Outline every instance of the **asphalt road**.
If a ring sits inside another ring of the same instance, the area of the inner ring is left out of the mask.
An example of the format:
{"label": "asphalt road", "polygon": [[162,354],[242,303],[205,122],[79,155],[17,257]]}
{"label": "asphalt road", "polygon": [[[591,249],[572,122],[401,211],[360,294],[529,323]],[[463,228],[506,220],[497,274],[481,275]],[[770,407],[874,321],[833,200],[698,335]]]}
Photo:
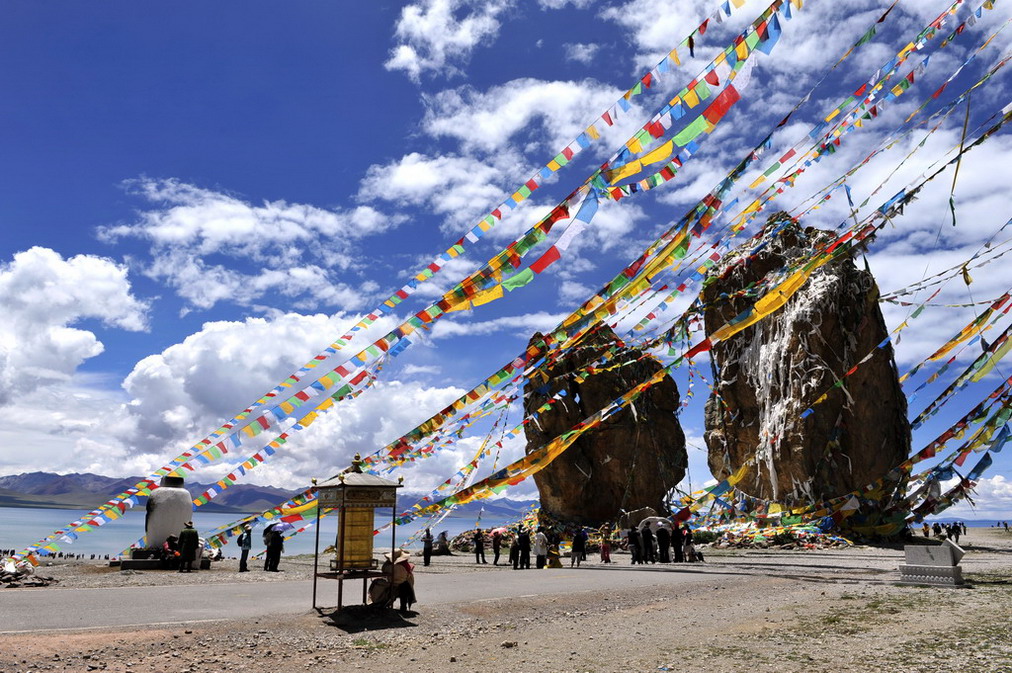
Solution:
{"label": "asphalt road", "polygon": [[[95,588],[7,589],[0,597],[0,634],[116,627],[188,624],[210,621],[305,614],[311,609],[312,583],[308,580],[261,583],[216,583],[173,586]],[[551,571],[517,571],[452,573],[425,575],[417,578],[418,609],[423,610],[426,605],[452,604],[538,595],[565,594],[584,591],[620,590],[635,586],[660,588],[691,583],[719,581],[726,573],[711,566],[647,567],[642,569],[618,565],[610,567],[567,568]],[[318,606],[336,606],[337,581],[320,580],[318,587]],[[355,604],[361,597],[361,580],[345,584],[345,604]]]}

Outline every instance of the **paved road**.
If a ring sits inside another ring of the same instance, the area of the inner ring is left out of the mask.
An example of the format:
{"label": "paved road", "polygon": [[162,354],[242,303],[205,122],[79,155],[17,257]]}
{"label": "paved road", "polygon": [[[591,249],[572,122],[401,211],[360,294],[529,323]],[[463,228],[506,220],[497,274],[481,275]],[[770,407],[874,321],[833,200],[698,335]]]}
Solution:
{"label": "paved road", "polygon": [[[308,580],[255,583],[220,583],[180,586],[93,588],[9,589],[0,594],[0,614],[4,617],[1,634],[92,628],[163,625],[209,621],[304,614],[311,609],[312,583]],[[726,579],[728,574],[710,565],[693,567],[649,567],[642,569],[627,566],[572,568],[538,573],[536,588],[532,580],[536,571],[469,572],[423,575],[416,581],[421,606],[529,596],[536,590],[539,595],[563,594],[591,590],[618,590],[630,587],[671,586]],[[320,580],[318,605],[336,606],[337,582]],[[361,582],[345,583],[345,603],[354,603],[360,598]]]}

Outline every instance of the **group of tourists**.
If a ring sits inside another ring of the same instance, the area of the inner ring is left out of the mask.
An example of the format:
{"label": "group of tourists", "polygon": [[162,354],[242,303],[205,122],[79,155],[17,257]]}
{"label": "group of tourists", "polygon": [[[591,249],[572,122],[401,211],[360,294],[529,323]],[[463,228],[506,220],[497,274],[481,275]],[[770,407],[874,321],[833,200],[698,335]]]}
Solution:
{"label": "group of tourists", "polygon": [[693,534],[688,525],[679,526],[672,524],[662,523],[656,526],[648,525],[631,528],[625,533],[633,564],[695,562],[704,560],[702,552],[697,550],[693,542]]}
{"label": "group of tourists", "polygon": [[[562,567],[560,546],[567,538],[570,543],[570,567],[580,567],[587,557],[591,531],[583,527],[577,527],[560,534],[546,527],[530,528],[519,526],[508,532],[504,527],[485,531],[478,527],[467,535],[473,550],[476,564],[488,564],[487,547],[491,547],[492,565],[499,566],[504,547],[508,547],[508,565],[517,570],[532,568],[540,569],[546,567]],[[620,532],[617,537],[625,540],[634,564],[684,562],[703,561],[703,555],[693,545],[693,534],[687,525],[680,527],[666,520],[660,522],[642,523],[638,526]],[[601,563],[612,563],[612,531],[607,528],[601,531],[600,557]],[[433,553],[433,535],[427,528],[422,536],[424,565],[429,566]]]}
{"label": "group of tourists", "polygon": [[922,530],[924,537],[934,537],[940,539],[952,539],[957,545],[961,536],[967,534],[967,528],[965,523],[959,522],[944,523],[936,522],[930,525],[926,521],[922,523]]}

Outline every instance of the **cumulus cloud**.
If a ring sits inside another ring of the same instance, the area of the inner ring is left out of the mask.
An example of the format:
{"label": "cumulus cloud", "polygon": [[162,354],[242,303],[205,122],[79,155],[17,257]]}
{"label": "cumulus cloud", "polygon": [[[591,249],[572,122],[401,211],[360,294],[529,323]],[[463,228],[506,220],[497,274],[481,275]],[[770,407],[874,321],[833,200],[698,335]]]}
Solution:
{"label": "cumulus cloud", "polygon": [[398,207],[413,206],[425,206],[434,212],[446,216],[448,222],[459,228],[486,214],[505,197],[503,172],[499,166],[470,157],[449,155],[433,156],[413,152],[387,164],[370,165],[360,185],[357,198],[363,202],[385,201]]}
{"label": "cumulus cloud", "polygon": [[467,63],[473,50],[480,44],[488,44],[494,41],[500,29],[499,16],[513,5],[512,0],[421,0],[403,8],[395,29],[395,36],[398,41],[385,65],[388,70],[402,70],[417,84],[423,74],[444,75],[460,74],[460,66]]}
{"label": "cumulus cloud", "polygon": [[51,249],[34,247],[14,255],[11,261],[0,266],[0,303],[4,308],[4,318],[0,323],[0,404],[6,404],[14,397],[55,382],[68,380],[83,362],[102,353],[104,346],[94,332],[72,326],[83,320],[94,319],[108,327],[139,332],[147,327],[147,305],[132,294],[126,268],[108,259],[89,255],[79,255],[66,259]]}
{"label": "cumulus cloud", "polygon": [[457,139],[463,148],[489,152],[510,145],[522,133],[524,137],[521,147],[523,151],[560,151],[625,92],[593,80],[573,81],[545,81],[523,77],[481,92],[470,85],[443,91],[425,98],[426,112],[421,124],[426,133],[435,138]]}
{"label": "cumulus cloud", "polygon": [[[122,384],[129,400],[116,406],[114,439],[104,439],[115,455],[147,470],[159,466],[164,459],[190,446],[267,391],[351,325],[348,316],[304,315],[290,313],[266,318],[211,322],[186,339],[138,362]],[[251,481],[293,487],[305,484],[310,477],[328,476],[347,465],[356,451],[366,454],[380,448],[441,409],[465,392],[457,387],[427,384],[419,374],[432,373],[432,366],[411,366],[410,360],[402,375],[406,380],[386,379],[354,400],[346,400],[307,429],[297,433],[271,461],[269,467]],[[421,473],[444,479],[457,455],[450,451],[445,462],[435,461]],[[369,328],[360,340],[364,345],[391,328],[395,321],[385,317]],[[277,433],[267,433],[231,452],[235,459],[251,453]],[[203,469],[198,479],[216,478],[230,471],[230,461]],[[355,352],[353,347],[322,363],[317,371],[325,372]]]}
{"label": "cumulus cloud", "polygon": [[128,190],[154,206],[138,213],[136,221],[100,227],[99,238],[112,244],[129,238],[144,241],[150,245],[150,261],[144,263],[144,273],[169,285],[194,307],[207,309],[224,300],[247,305],[273,292],[288,298],[300,298],[295,307],[336,306],[355,309],[364,307],[363,295],[375,288],[370,282],[344,280],[336,274],[355,270],[361,240],[389,231],[404,221],[403,216],[388,216],[367,205],[346,209],[328,210],[309,205],[276,201],[255,205],[229,194],[205,189],[173,179],[158,180],[145,178],[127,181]]}
{"label": "cumulus cloud", "polygon": [[553,314],[541,311],[535,313],[503,317],[488,321],[464,323],[455,321],[444,320],[436,324],[432,332],[432,339],[439,339],[458,336],[475,336],[509,332],[522,336],[528,336],[535,331],[546,331],[554,329],[565,316],[564,314]]}
{"label": "cumulus cloud", "polygon": [[[962,500],[944,512],[941,516],[970,519],[1006,519],[1012,511],[1012,481],[1000,474],[988,477],[984,477],[978,481],[970,496],[972,503],[968,500]],[[943,491],[955,486],[956,480],[943,484]]]}
{"label": "cumulus cloud", "polygon": [[564,55],[567,60],[583,64],[588,65],[592,62],[601,45],[594,44],[574,43],[567,43],[563,45],[564,49]]}

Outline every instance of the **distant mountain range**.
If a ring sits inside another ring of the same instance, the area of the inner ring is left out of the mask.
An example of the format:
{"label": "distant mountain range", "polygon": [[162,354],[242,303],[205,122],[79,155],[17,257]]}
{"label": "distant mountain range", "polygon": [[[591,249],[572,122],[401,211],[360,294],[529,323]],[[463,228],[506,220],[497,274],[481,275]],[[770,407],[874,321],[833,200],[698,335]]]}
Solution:
{"label": "distant mountain range", "polygon": [[[143,477],[116,478],[86,473],[77,473],[62,475],[44,472],[34,472],[0,477],[0,507],[21,507],[91,509],[138,483]],[[272,487],[246,484],[237,484],[220,493],[212,502],[204,505],[204,511],[215,512],[245,512],[260,511],[274,506],[299,492]],[[190,493],[196,496],[206,491],[209,485],[196,482],[188,482],[184,485]]]}
{"label": "distant mountain range", "polygon": [[[87,473],[59,474],[44,472],[33,472],[0,477],[0,507],[24,507],[72,509],[91,509],[140,482],[141,477],[116,478]],[[247,484],[237,484],[218,494],[213,500],[202,507],[202,511],[244,513],[261,511],[275,506],[302,491]],[[513,519],[526,511],[537,501],[523,501],[507,499],[473,502],[458,506],[453,513],[454,517],[474,517],[484,508],[483,515],[492,518]],[[404,509],[427,493],[400,491],[398,501]],[[206,491],[209,485],[188,481],[185,486],[195,497]]]}

